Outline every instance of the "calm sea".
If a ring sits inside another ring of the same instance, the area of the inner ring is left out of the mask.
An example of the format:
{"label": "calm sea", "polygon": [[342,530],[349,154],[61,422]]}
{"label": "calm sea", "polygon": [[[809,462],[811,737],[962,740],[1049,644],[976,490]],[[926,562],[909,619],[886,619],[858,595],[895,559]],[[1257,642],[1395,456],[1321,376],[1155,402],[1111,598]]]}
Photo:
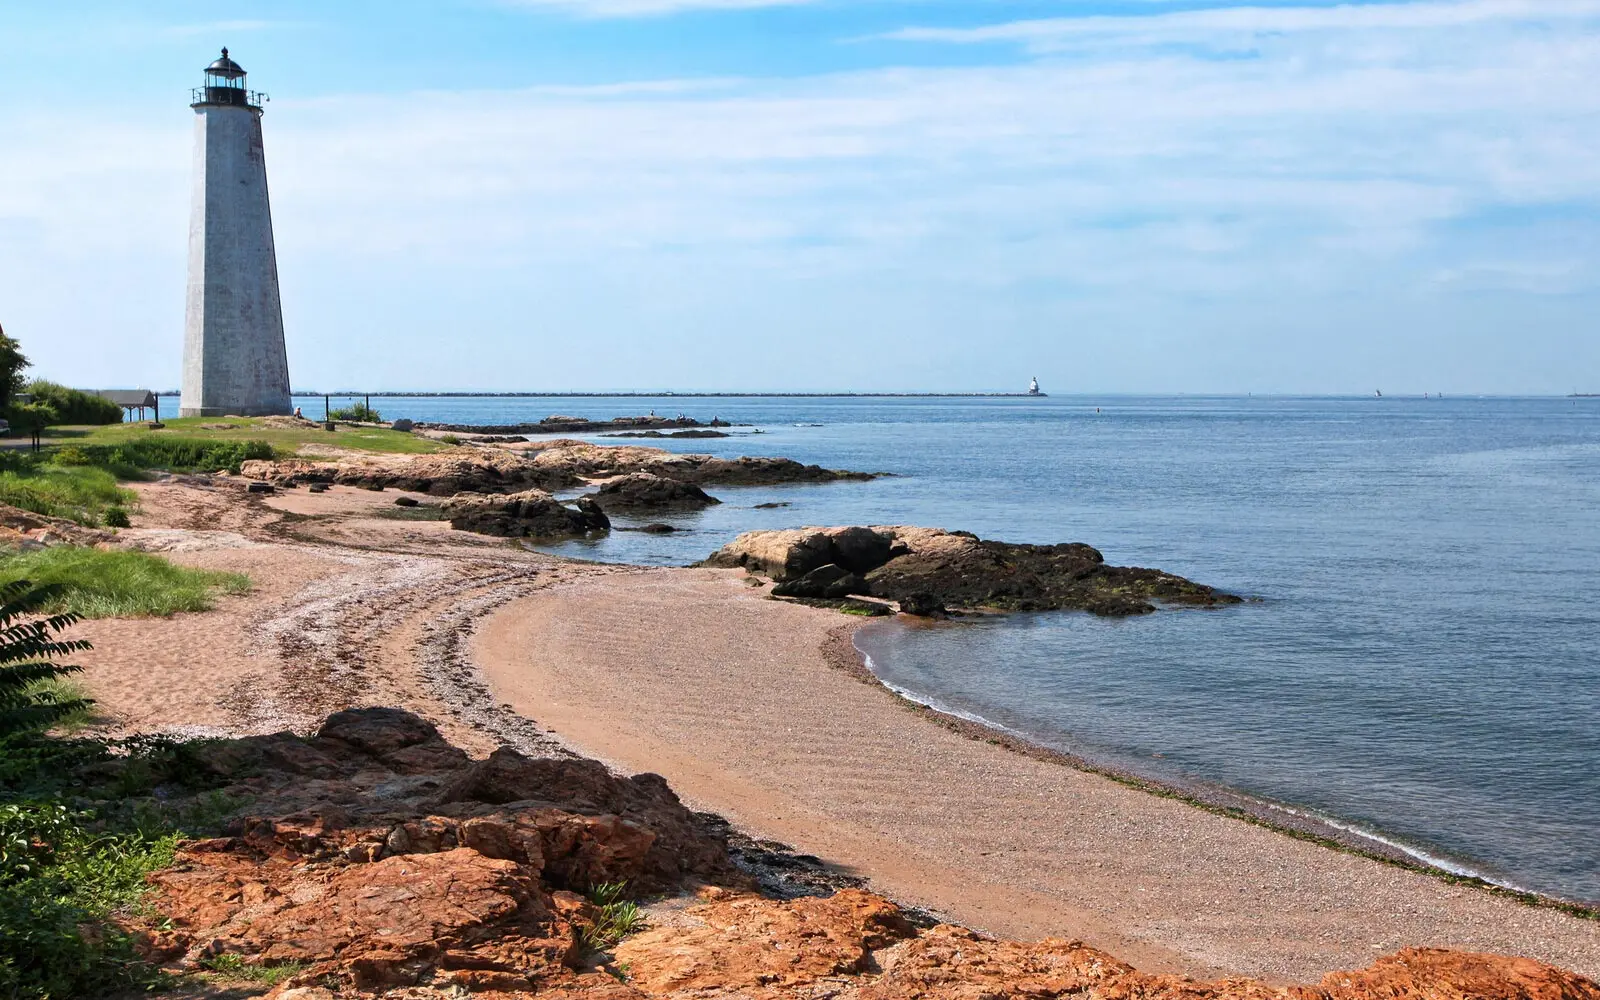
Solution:
{"label": "calm sea", "polygon": [[1375,833],[1438,861],[1523,887],[1600,904],[1600,399],[1055,398],[1038,399],[373,399],[385,415],[501,424],[566,412],[596,418],[649,411],[751,423],[726,440],[640,441],[681,451],[787,456],[832,467],[896,473],[875,482],[714,491],[724,505],[670,521],[688,530],[670,537],[622,531],[550,550],[586,559],[672,565],[700,559],[742,530],[824,524],[919,524],[972,530],[985,537],[1032,542],[1087,541],[1117,564],[1155,566],[1261,600],[1221,611],[1175,611],[1123,621],[1072,613],[1027,614],[933,625],[889,621],[866,629],[857,640],[884,681],[929,703],[1014,730],[1046,744],[1161,778],[1218,783]]}

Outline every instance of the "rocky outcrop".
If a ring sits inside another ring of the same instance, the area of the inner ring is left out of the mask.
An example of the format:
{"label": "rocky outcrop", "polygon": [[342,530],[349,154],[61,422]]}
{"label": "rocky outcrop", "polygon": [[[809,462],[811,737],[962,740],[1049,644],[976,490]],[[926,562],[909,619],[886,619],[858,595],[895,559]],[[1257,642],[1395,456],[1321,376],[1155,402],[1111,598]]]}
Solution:
{"label": "rocky outcrop", "polygon": [[[398,1000],[445,1000],[466,991],[508,999],[534,996],[591,1000],[697,1000],[734,996],[781,1000],[1082,1000],[1396,1000],[1600,1000],[1600,987],[1579,976],[1531,960],[1425,949],[1408,949],[1357,972],[1332,973],[1316,987],[1286,987],[1240,978],[1209,983],[1145,973],[1077,941],[1009,942],[950,925],[919,926],[892,901],[855,887],[792,899],[765,898],[731,862],[725,822],[689,812],[655,774],[621,778],[592,760],[528,758],[505,748],[478,762],[443,740],[431,723],[403,711],[375,708],[338,712],[310,738],[286,734],[213,742],[195,759],[191,783],[246,807],[214,838],[180,844],[172,868],[156,873],[145,912],[126,918],[147,956],[174,971],[191,971],[228,954],[251,966],[297,965],[275,992],[287,1000],[383,995]],[[699,902],[670,902],[648,913],[649,925],[602,954],[585,934],[603,914],[584,894],[618,881],[638,895],[697,891]],[[126,761],[92,764],[109,781]]]}
{"label": "rocky outcrop", "polygon": [[654,430],[613,433],[601,435],[608,438],[665,439],[704,439],[725,438],[731,436],[725,432],[706,429],[698,429],[668,432]]}
{"label": "rocky outcrop", "polygon": [[835,563],[828,563],[809,572],[798,578],[777,583],[772,592],[774,596],[823,599],[837,599],[866,592],[869,587],[864,579]]}
{"label": "rocky outcrop", "polygon": [[598,431],[657,430],[675,428],[730,427],[726,421],[714,420],[707,425],[688,417],[669,418],[652,415],[614,418],[610,420],[598,421],[576,416],[552,415],[538,422],[509,425],[474,425],[439,423],[420,423],[415,426],[426,430],[459,433],[505,435],[593,433]]}
{"label": "rocky outcrop", "polygon": [[786,593],[805,597],[842,596],[804,593],[810,574],[821,572],[835,582],[852,573],[861,579],[848,593],[906,602],[917,608],[945,606],[1015,610],[1080,609],[1107,616],[1137,615],[1154,611],[1156,602],[1208,607],[1239,602],[1239,598],[1158,570],[1108,566],[1099,551],[1085,544],[1030,545],[981,540],[970,533],[911,527],[841,527],[748,532],[712,555],[703,565],[744,568],[772,577]]}
{"label": "rocky outcrop", "polygon": [[786,458],[764,457],[717,458],[712,456],[677,454],[660,449],[637,446],[605,446],[577,443],[560,443],[537,452],[532,461],[541,468],[591,479],[609,478],[636,473],[648,473],[683,482],[701,485],[770,485],[874,479],[874,474],[830,470],[814,465],[805,465]]}
{"label": "rocky outcrop", "polygon": [[498,537],[547,539],[581,535],[610,529],[610,522],[603,510],[588,497],[579,498],[573,507],[566,506],[544,491],[533,490],[509,495],[463,493],[453,497],[443,506],[453,528]]}
{"label": "rocky outcrop", "polygon": [[512,493],[533,488],[549,490],[579,485],[580,479],[552,464],[539,465],[523,456],[498,449],[461,448],[428,455],[354,456],[336,461],[319,461],[302,459],[245,461],[241,467],[242,475],[284,488],[314,484],[334,484],[365,488],[391,488],[446,497],[463,492]]}
{"label": "rocky outcrop", "polygon": [[693,510],[716,505],[721,502],[696,485],[648,473],[634,473],[608,481],[588,497],[608,512],[627,511],[678,509]]}
{"label": "rocky outcrop", "polygon": [[660,449],[637,446],[603,446],[562,439],[520,452],[496,447],[462,447],[427,455],[352,455],[334,460],[293,459],[245,461],[240,468],[243,476],[284,488],[316,484],[334,484],[368,488],[391,488],[448,497],[460,492],[513,493],[530,489],[555,490],[581,485],[587,480],[609,479],[632,474],[648,474],[695,485],[766,485],[872,479],[873,475],[829,470],[784,458],[754,457],[727,459],[703,455],[680,455]]}
{"label": "rocky outcrop", "polygon": [[206,765],[228,795],[251,804],[220,837],[184,844],[171,868],[154,876],[156,916],[142,930],[147,954],[188,968],[218,954],[240,954],[252,964],[301,963],[307,967],[299,981],[371,990],[418,983],[521,990],[572,977],[583,927],[593,922],[595,908],[579,895],[605,883],[625,882],[637,893],[674,891],[688,878],[739,887],[748,883],[729,863],[725,838],[681,805],[659,776],[617,777],[592,760],[528,759],[506,748],[476,763],[444,741],[430,723],[395,709],[362,709],[332,715],[313,739],[284,734],[224,742],[208,749]]}

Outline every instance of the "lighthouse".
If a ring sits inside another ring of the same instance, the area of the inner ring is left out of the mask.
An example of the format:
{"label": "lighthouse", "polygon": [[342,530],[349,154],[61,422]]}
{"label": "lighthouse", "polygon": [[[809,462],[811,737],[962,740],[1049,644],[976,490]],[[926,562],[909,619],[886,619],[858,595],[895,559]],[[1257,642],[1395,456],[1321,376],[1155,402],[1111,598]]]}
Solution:
{"label": "lighthouse", "polygon": [[246,72],[223,48],[221,57],[205,68],[205,85],[192,91],[195,120],[194,172],[190,222],[186,317],[180,412],[182,416],[290,414],[292,406],[264,154],[261,119],[266,96],[246,89]]}

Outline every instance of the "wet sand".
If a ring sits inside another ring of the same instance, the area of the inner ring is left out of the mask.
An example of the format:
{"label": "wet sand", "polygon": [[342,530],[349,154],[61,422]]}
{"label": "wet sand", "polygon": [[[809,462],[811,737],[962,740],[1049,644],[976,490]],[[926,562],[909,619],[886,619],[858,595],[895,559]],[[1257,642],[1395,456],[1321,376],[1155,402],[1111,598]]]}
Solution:
{"label": "wet sand", "polygon": [[503,605],[478,628],[468,656],[485,674],[495,698],[534,718],[579,750],[627,772],[656,771],[693,805],[724,814],[751,834],[777,839],[869,876],[877,889],[965,924],[1011,937],[1080,937],[1145,969],[1209,976],[1238,973],[1302,983],[1412,944],[1524,955],[1600,976],[1600,925],[1321,846],[1141,792],[1104,778],[967,737],[906,709],[894,695],[830,664],[823,650],[843,620],[834,612],[768,601],[736,571],[635,570],[572,580]]}

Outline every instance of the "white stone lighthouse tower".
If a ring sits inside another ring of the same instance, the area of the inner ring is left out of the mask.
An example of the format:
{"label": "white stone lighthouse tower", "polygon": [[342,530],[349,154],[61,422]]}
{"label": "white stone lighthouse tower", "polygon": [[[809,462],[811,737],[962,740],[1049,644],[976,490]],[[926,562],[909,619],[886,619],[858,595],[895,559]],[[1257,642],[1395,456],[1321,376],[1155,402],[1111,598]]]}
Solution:
{"label": "white stone lighthouse tower", "polygon": [[265,96],[246,89],[245,70],[222,50],[221,57],[205,69],[205,85],[193,91],[195,119],[194,177],[190,227],[186,322],[180,411],[182,416],[259,415],[288,414],[292,406],[260,120]]}

